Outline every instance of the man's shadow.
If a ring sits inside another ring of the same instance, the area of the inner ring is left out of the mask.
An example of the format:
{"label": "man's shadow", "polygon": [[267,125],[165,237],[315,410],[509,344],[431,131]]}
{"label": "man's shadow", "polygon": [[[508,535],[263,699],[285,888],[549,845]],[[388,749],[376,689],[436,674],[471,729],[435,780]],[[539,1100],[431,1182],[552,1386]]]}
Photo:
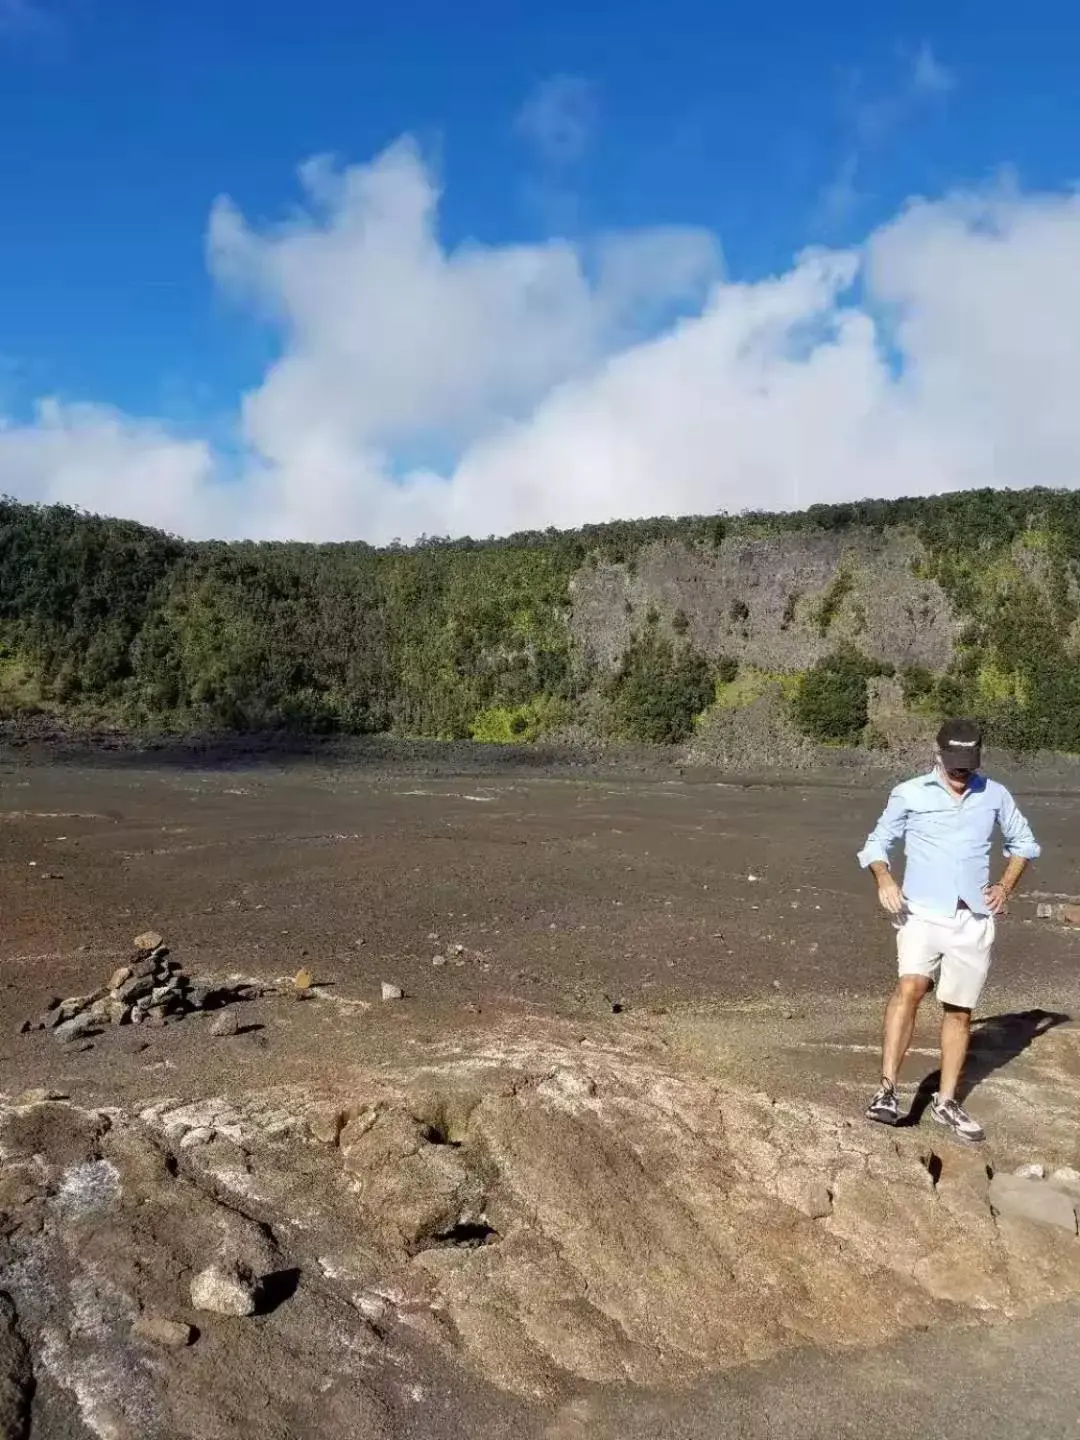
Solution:
{"label": "man's shadow", "polygon": [[[1018,1057],[1041,1036],[1072,1018],[1068,1014],[1037,1009],[986,1017],[973,1022],[970,1046],[957,1096],[961,1104],[983,1080]],[[900,1124],[906,1126],[918,1126],[940,1084],[940,1070],[936,1070],[923,1079],[916,1092],[910,1111]]]}

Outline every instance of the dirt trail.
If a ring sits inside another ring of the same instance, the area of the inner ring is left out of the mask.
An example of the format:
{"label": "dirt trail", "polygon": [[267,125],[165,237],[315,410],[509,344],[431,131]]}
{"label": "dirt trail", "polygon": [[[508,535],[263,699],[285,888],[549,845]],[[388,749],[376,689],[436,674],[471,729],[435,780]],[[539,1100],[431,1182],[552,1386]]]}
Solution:
{"label": "dirt trail", "polygon": [[[905,1356],[921,1335],[1037,1325],[1048,1304],[1080,1297],[1080,1241],[1068,1168],[1080,1165],[1080,1030],[1070,1017],[1077,936],[1024,902],[1011,923],[1006,973],[980,1023],[970,1076],[991,1143],[975,1151],[945,1143],[922,1112],[933,1059],[929,1011],[910,1061],[915,1123],[890,1133],[861,1122],[887,963],[865,962],[882,933],[842,847],[877,797],[845,792],[838,807],[808,815],[811,793],[608,784],[349,782],[322,773],[147,777],[127,791],[88,773],[32,772],[9,776],[0,860],[9,900],[0,1086],[0,1408],[5,1434],[58,1437],[327,1440],[349,1437],[694,1436],[706,1414],[744,1417],[780,1401],[805,1355],[830,1356],[864,1401],[867,1346]],[[214,1013],[191,1013],[161,1028],[110,1027],[79,1045],[13,1030],[48,998],[99,985],[148,922],[201,983],[255,979],[264,993],[237,1005],[236,1033],[213,1037]],[[1036,818],[1049,842],[1041,886],[1065,892],[1064,817],[1050,798]],[[210,1267],[216,1287],[252,1314],[198,1308]],[[790,1433],[844,1434],[825,1406]],[[299,997],[288,978],[303,963],[314,977]],[[406,1000],[380,1001],[381,980],[402,984]],[[1033,1162],[1047,1179],[1007,1180]]]}

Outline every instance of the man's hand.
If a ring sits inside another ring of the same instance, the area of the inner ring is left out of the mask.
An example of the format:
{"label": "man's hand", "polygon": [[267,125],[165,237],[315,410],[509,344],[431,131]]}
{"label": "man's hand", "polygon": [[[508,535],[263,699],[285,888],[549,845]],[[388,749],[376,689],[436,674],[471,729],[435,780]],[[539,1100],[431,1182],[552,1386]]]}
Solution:
{"label": "man's hand", "polygon": [[877,890],[879,902],[889,915],[898,916],[905,909],[905,901],[901,888],[893,876],[887,870],[882,874],[877,875]]}
{"label": "man's hand", "polygon": [[986,887],[984,891],[984,898],[991,915],[996,916],[1003,914],[1006,908],[1009,892],[1001,882]]}

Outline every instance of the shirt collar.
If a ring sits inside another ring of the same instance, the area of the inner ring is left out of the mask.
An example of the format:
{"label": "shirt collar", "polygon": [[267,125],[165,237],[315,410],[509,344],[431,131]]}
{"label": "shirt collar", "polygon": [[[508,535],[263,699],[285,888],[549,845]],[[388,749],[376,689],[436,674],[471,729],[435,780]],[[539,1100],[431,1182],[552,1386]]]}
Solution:
{"label": "shirt collar", "polygon": [[955,799],[963,799],[967,794],[980,793],[986,789],[986,776],[981,772],[976,773],[963,795],[957,796],[951,791],[936,767],[922,777],[922,783],[926,785],[936,785]]}

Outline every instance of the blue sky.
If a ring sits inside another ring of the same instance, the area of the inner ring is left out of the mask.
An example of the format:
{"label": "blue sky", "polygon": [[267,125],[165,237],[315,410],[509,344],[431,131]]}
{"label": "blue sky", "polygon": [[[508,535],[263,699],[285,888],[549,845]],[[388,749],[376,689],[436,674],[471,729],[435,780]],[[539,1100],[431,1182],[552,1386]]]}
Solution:
{"label": "blue sky", "polygon": [[227,194],[253,229],[287,218],[303,200],[295,170],[309,156],[331,152],[343,165],[368,163],[403,133],[414,136],[442,192],[437,229],[447,250],[473,238],[493,247],[676,225],[711,232],[722,248],[728,278],[753,282],[784,271],[804,245],[855,246],[916,194],[938,199],[959,186],[987,186],[1012,170],[1023,192],[1062,191],[1079,173],[1080,98],[1075,7],[1035,0],[1022,8],[992,0],[894,5],[836,0],[819,5],[727,6],[700,0],[547,0],[542,6],[402,0],[389,7],[325,0],[0,0],[0,412],[22,421],[32,400],[52,395],[161,419],[177,434],[228,440],[241,391],[256,387],[282,345],[280,330],[221,289],[206,267],[207,223],[215,198]]}

